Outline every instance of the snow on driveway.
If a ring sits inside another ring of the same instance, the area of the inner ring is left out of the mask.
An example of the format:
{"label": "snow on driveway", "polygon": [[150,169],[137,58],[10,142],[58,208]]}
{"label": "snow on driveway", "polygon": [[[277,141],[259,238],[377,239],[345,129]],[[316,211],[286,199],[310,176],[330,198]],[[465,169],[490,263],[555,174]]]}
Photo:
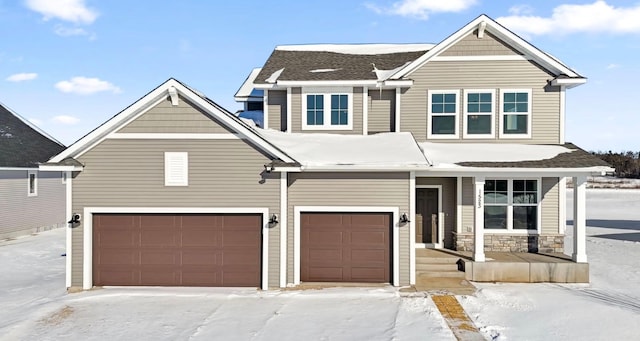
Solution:
{"label": "snow on driveway", "polygon": [[456,340],[429,297],[401,297],[396,288],[344,288],[298,291],[258,291],[254,289],[207,288],[108,288],[67,295],[64,289],[64,228],[0,243],[0,266],[5,277],[0,283],[0,340],[56,340],[60,339],[105,340],[135,339],[170,340],[298,340],[305,338],[316,340],[414,340],[419,339]]}

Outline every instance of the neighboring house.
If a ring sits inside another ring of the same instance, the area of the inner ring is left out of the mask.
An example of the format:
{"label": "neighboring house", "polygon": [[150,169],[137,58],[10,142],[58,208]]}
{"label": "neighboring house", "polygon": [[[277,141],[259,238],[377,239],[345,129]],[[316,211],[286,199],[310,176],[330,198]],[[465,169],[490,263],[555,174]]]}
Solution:
{"label": "neighboring house", "polygon": [[[265,130],[222,109],[204,95],[171,78],[42,166],[42,170],[73,172],[72,195],[68,198],[67,215],[80,218],[68,232],[67,286],[87,288],[102,285],[254,286],[265,289],[309,282],[386,282],[399,287],[416,283],[416,252],[422,248],[439,248],[471,252],[475,264],[484,263],[487,251],[564,252],[566,177],[574,178],[573,263],[587,265],[585,242],[585,184],[586,176],[611,171],[610,166],[564,140],[565,90],[584,83],[585,78],[483,15],[436,45],[314,45],[277,47],[261,69],[253,71],[235,98],[249,102],[262,95]],[[491,274],[490,281],[508,278],[508,271]],[[259,109],[259,102],[251,102],[244,109]]]}
{"label": "neighboring house", "polygon": [[4,105],[0,105],[0,239],[5,239],[59,227],[66,226],[64,213],[65,201],[65,179],[60,172],[42,172],[38,170],[39,163],[44,162],[66,148],[62,144]]}

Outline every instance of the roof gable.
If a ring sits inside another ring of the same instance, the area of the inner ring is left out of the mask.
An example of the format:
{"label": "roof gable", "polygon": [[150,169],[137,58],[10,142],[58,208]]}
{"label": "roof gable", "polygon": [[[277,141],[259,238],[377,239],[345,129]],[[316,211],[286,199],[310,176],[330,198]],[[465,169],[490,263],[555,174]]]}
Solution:
{"label": "roof gable", "polygon": [[39,163],[47,161],[52,156],[62,151],[64,147],[62,144],[5,106],[0,103],[0,167],[37,167]]}
{"label": "roof gable", "polygon": [[50,163],[56,163],[70,157],[75,158],[86,152],[105,139],[108,135],[117,131],[132,122],[169,97],[185,99],[208,115],[215,119],[219,124],[240,135],[268,154],[287,162],[295,162],[290,157],[257,134],[252,128],[205,96],[180,82],[171,78],[113,117],[73,144],[68,148],[51,159]]}
{"label": "roof gable", "polygon": [[512,48],[513,50],[521,52],[524,56],[533,60],[549,71],[556,75],[565,75],[572,78],[584,78],[561,62],[556,58],[539,49],[484,14],[478,17],[445,39],[418,59],[407,65],[390,77],[393,79],[399,79],[407,76],[436,56],[437,56],[466,37],[477,29],[485,30]]}

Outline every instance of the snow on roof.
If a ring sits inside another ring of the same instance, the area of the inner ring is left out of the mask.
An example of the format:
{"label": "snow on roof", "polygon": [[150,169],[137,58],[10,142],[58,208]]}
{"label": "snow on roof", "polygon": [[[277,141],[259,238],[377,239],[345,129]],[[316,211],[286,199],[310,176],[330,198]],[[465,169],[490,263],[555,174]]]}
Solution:
{"label": "snow on roof", "polygon": [[311,70],[308,72],[315,73],[320,73],[333,72],[342,70],[342,68],[335,69],[331,68],[326,68],[324,69],[317,69]]}
{"label": "snow on roof", "polygon": [[235,100],[242,100],[247,99],[250,97],[263,97],[263,90],[258,90],[254,88],[254,82],[256,78],[262,69],[260,68],[254,68],[251,72],[247,78],[238,90],[235,95]]}
{"label": "snow on roof", "polygon": [[374,71],[378,80],[378,81],[382,81],[386,80],[393,75],[406,66],[412,62],[408,62],[396,68],[390,70],[386,70],[378,69],[376,68],[375,64],[373,65]]}
{"label": "snow on roof", "polygon": [[463,162],[510,162],[533,161],[544,160],[553,158],[562,153],[572,152],[572,150],[562,146],[544,145],[536,145],[501,143],[445,143],[423,142],[418,144],[420,145],[427,159],[436,167],[462,167],[455,164]]}
{"label": "snow on roof", "polygon": [[270,83],[276,83],[278,79],[284,70],[284,68],[282,68],[272,73],[265,81],[265,82]]}
{"label": "snow on roof", "polygon": [[346,54],[365,55],[384,54],[410,52],[423,51],[429,50],[435,46],[435,44],[312,44],[310,45],[281,45],[276,47],[276,50],[285,51],[315,51],[330,52]]}
{"label": "snow on roof", "polygon": [[371,135],[346,135],[319,133],[315,134],[303,133],[285,133],[268,129],[255,129],[259,134],[298,162],[304,167],[309,168],[318,167],[355,166],[387,169],[413,166],[427,168],[429,164],[413,137],[411,133],[383,133]]}

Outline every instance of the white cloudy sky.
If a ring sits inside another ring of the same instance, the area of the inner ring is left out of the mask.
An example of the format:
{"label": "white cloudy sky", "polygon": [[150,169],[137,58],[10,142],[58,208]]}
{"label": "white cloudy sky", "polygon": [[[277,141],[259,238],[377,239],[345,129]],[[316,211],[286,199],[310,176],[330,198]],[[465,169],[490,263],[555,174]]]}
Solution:
{"label": "white cloudy sky", "polygon": [[616,0],[521,1],[467,0],[371,0],[359,1],[325,0],[321,4],[287,0],[272,2],[252,0],[240,2],[176,1],[141,2],[120,0],[101,1],[95,0],[0,0],[0,101],[68,145],[75,141],[170,77],[174,77],[198,89],[232,112],[241,107],[233,101],[233,95],[253,67],[261,66],[275,45],[313,43],[437,43],[482,13],[487,14],[545,51],[552,54],[589,78],[588,84],[570,90],[567,97],[567,139],[589,150],[639,150],[636,134],[640,130],[638,105],[634,101],[640,74],[640,2]]}

